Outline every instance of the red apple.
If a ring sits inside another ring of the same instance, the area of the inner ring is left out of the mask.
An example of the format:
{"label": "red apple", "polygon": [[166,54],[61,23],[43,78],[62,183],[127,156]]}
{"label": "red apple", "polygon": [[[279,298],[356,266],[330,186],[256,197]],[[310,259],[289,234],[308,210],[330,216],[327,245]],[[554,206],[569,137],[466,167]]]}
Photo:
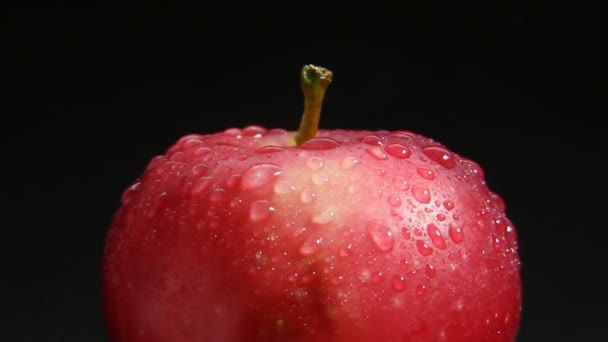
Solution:
{"label": "red apple", "polygon": [[115,341],[515,341],[521,310],[520,266],[515,229],[507,217],[502,199],[488,189],[482,169],[474,162],[455,154],[437,141],[406,131],[316,131],[324,93],[331,80],[331,71],[313,66],[304,66],[301,83],[305,94],[305,112],[299,132],[253,126],[206,135],[189,135],[182,138],[163,155],[152,159],[142,176],[126,190],[107,237],[103,266],[103,298],[108,334]]}

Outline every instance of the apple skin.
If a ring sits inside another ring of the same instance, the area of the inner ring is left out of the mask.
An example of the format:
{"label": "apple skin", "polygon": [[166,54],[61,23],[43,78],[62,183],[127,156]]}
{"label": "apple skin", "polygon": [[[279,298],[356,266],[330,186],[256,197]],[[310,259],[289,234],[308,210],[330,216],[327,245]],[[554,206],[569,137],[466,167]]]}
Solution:
{"label": "apple skin", "polygon": [[407,131],[319,131],[316,138],[292,147],[294,132],[251,126],[208,135],[189,135],[182,138],[163,155],[153,158],[140,178],[124,192],[107,237],[102,270],[104,311],[108,334],[113,341],[515,341],[521,310],[520,265],[515,228],[506,216],[504,202],[488,188],[479,165],[452,152],[436,141]]}

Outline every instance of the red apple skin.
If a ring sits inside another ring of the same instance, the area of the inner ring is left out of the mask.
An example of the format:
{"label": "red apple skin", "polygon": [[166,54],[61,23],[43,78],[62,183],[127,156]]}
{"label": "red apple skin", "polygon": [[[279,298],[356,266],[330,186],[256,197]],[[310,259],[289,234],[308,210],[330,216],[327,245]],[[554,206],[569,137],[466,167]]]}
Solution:
{"label": "red apple skin", "polygon": [[505,214],[504,202],[487,187],[481,167],[428,138],[406,131],[319,131],[317,137],[299,146],[289,147],[294,133],[251,126],[215,134],[184,136],[162,156],[154,157],[141,177],[122,195],[122,201],[108,233],[102,270],[104,313],[111,341],[515,341],[521,312],[520,264],[515,229]]}

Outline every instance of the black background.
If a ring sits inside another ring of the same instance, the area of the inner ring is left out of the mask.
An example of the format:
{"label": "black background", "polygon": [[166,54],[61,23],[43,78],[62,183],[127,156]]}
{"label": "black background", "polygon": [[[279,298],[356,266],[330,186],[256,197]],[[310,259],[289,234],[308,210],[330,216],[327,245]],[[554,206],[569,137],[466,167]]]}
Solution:
{"label": "black background", "polygon": [[2,134],[3,205],[2,246],[3,330],[14,341],[105,341],[99,298],[98,279],[104,235],[123,189],[140,173],[148,160],[187,133],[212,133],[229,127],[253,124],[296,129],[302,105],[298,76],[302,65],[311,63],[324,66],[334,71],[334,81],[328,92],[321,124],[324,128],[408,129],[437,139],[459,154],[472,158],[484,168],[489,186],[503,197],[520,236],[524,305],[519,341],[593,341],[601,337],[605,318],[604,243],[605,220],[600,215],[605,201],[602,132],[595,101],[599,98],[600,67],[605,61],[605,39],[600,36],[600,17],[593,8],[567,7],[551,4],[422,7],[409,5],[391,8],[296,4],[291,10],[250,5],[182,9],[116,8],[77,10],[67,8],[6,10],[3,22],[3,81],[10,88],[4,91]]}

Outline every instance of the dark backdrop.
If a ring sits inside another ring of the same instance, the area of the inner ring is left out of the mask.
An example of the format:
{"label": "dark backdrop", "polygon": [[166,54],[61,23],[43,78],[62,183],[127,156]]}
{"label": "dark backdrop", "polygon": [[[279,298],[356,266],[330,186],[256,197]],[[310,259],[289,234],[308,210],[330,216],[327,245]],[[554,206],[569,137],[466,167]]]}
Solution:
{"label": "dark backdrop", "polygon": [[460,154],[476,160],[484,168],[490,187],[503,196],[520,236],[524,298],[524,307],[519,341],[591,341],[604,335],[604,260],[606,220],[599,216],[605,201],[602,132],[594,102],[599,94],[599,66],[605,62],[605,41],[599,36],[600,18],[593,9],[534,4],[478,7],[396,8],[320,6],[302,3],[289,10],[250,5],[200,9],[144,9],[108,8],[103,10],[45,9],[11,9],[4,12],[3,26],[4,90],[2,129],[2,245],[3,330],[14,341],[105,341],[99,298],[98,279],[104,235],[123,189],[142,171],[148,159],[162,152],[185,133],[207,133],[249,124],[296,129],[302,105],[298,74],[302,65],[312,63],[333,69],[335,78],[328,93],[321,125],[325,128],[409,129],[435,138]]}

